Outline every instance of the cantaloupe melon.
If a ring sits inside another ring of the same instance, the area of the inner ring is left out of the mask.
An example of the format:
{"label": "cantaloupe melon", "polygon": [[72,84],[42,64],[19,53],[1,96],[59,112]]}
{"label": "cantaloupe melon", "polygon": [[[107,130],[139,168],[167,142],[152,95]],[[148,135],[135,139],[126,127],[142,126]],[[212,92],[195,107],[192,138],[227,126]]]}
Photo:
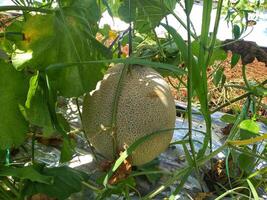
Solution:
{"label": "cantaloupe melon", "polygon": [[[121,82],[118,99],[116,118],[116,125],[115,129],[117,137],[117,150],[121,150],[130,145],[139,138],[156,131],[173,128],[175,124],[176,113],[174,100],[172,96],[168,85],[160,74],[151,68],[142,66],[135,65],[129,67]],[[117,64],[109,69],[102,80],[97,85],[95,90],[86,95],[83,106],[83,112],[82,116],[83,122],[83,127],[91,142],[98,152],[109,159],[114,159],[113,154],[113,138],[111,128],[113,107],[115,96],[119,81],[124,64]],[[132,154],[132,165],[142,165],[152,160],[167,148],[173,136],[173,131],[168,131],[158,135],[140,145]]]}

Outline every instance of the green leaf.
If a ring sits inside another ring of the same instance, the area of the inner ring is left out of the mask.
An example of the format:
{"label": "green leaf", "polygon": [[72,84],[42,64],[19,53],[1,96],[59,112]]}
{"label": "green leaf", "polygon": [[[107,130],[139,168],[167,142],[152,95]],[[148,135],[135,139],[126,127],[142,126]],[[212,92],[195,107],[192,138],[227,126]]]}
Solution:
{"label": "green leaf", "polygon": [[91,64],[98,63],[116,63],[133,64],[137,64],[142,65],[149,66],[157,70],[165,70],[173,73],[177,75],[182,75],[186,74],[186,71],[174,65],[163,63],[157,62],[153,62],[149,60],[131,57],[129,58],[104,60],[90,61],[79,63],[71,63],[57,64],[51,65],[47,68],[47,72],[48,74],[53,73],[54,70],[61,70],[62,68],[66,68],[71,67],[77,65]]}
{"label": "green leaf", "polygon": [[[227,54],[223,49],[219,48],[214,48],[212,54],[211,59],[210,57],[209,65],[212,65],[215,61],[224,60],[227,58]],[[192,42],[192,51],[195,56],[198,56],[200,47],[200,41],[196,40]],[[219,46],[222,45],[222,44],[220,40],[216,40],[215,42],[215,46]],[[209,42],[211,38],[208,38],[208,40]]]}
{"label": "green leaf", "polygon": [[234,123],[236,119],[236,116],[228,114],[224,114],[220,119],[222,122],[229,123]]}
{"label": "green leaf", "polygon": [[11,60],[12,60],[12,63],[17,70],[22,70],[24,68],[24,64],[28,62],[32,59],[32,53],[31,51],[27,51],[15,50],[17,51],[13,52]]}
{"label": "green leaf", "polygon": [[18,178],[22,180],[27,180],[25,179],[32,181],[45,184],[52,184],[53,182],[53,177],[51,176],[43,175],[38,172],[35,168],[34,166],[25,166],[21,168],[17,168],[9,166],[10,167],[1,167],[0,170],[0,176],[10,176]]}
{"label": "green leaf", "polygon": [[[119,8],[118,9],[118,14],[120,18],[124,21],[128,23],[131,22],[135,21],[136,17],[136,14],[137,4],[138,6],[137,1],[139,0],[135,1],[127,0],[123,0],[121,3]],[[128,4],[132,3],[131,4],[131,5]]]}
{"label": "green leaf", "polygon": [[37,74],[31,77],[30,80],[29,88],[27,96],[27,101],[26,99],[25,106],[26,108],[30,108],[31,106],[31,102],[36,93],[38,86],[38,82],[39,72],[37,72]]}
{"label": "green leaf", "polygon": [[139,0],[131,1],[130,12],[129,9],[129,0],[123,0],[119,8],[118,12],[121,19],[127,22],[133,21],[135,25],[135,27],[139,32],[144,33],[149,32],[159,25],[161,20],[167,15],[171,13],[171,11],[175,8],[176,2],[175,0],[169,0],[165,1],[159,0]]}
{"label": "green leaf", "polygon": [[71,128],[70,129],[70,124],[68,122],[64,117],[63,114],[57,113],[57,118],[59,123],[61,127],[65,132],[69,132]]}
{"label": "green leaf", "polygon": [[186,13],[189,15],[190,14],[194,3],[194,0],[189,0],[185,3]]}
{"label": "green leaf", "polygon": [[[28,67],[43,70],[50,64],[72,62],[80,62],[88,60],[96,60],[111,57],[111,52],[103,45],[95,39],[98,25],[96,24],[100,18],[99,10],[95,0],[79,0],[77,1],[69,1],[62,4],[66,6],[56,10],[54,14],[39,15],[29,16],[23,27],[23,32],[25,36],[25,40],[20,43],[21,49],[27,52],[32,52],[32,58],[22,64],[19,68]],[[67,97],[77,97],[95,88],[96,84],[102,77],[106,67],[104,64],[85,64],[86,67],[77,66],[73,66],[66,69],[62,69],[49,74],[52,87],[58,91],[60,95]]]}
{"label": "green leaf", "polygon": [[5,162],[5,160],[7,156],[5,155],[7,155],[7,151],[3,150],[0,149],[0,166],[4,164]]}
{"label": "green leaf", "polygon": [[232,34],[233,32],[234,39],[238,39],[241,35],[241,31],[239,26],[238,25],[234,25],[233,29],[232,30]]}
{"label": "green leaf", "polygon": [[231,69],[232,67],[233,69],[234,65],[235,67],[238,62],[240,58],[240,55],[238,54],[233,53],[231,59]]}
{"label": "green leaf", "polygon": [[[139,171],[143,173],[151,184],[154,185],[158,182],[162,175],[161,173],[150,173],[153,172],[159,172],[159,159],[155,159],[151,161],[150,162],[145,164],[141,166],[138,166],[137,169],[138,172],[137,173],[138,174]],[[134,175],[135,173],[134,171],[131,175]]]}
{"label": "green leaf", "polygon": [[247,181],[247,182],[252,192],[252,193],[254,200],[259,200],[259,197],[256,189],[252,183],[248,178]]}
{"label": "green leaf", "polygon": [[61,149],[60,163],[61,162],[67,162],[71,160],[72,159],[75,152],[74,148],[75,146],[74,142],[70,139],[68,139],[64,138],[63,141],[63,145]]}
{"label": "green leaf", "polygon": [[239,126],[240,130],[240,138],[243,139],[249,139],[249,138],[257,136],[257,134],[259,134],[260,129],[259,124],[252,120],[248,119],[247,120],[243,120],[240,124]]}
{"label": "green leaf", "polygon": [[125,197],[125,199],[130,199],[132,199],[128,196],[128,198],[126,196],[129,195],[129,188],[136,188],[136,183],[134,178],[133,177],[129,177],[127,178],[122,180],[118,183],[116,185],[112,185],[112,186],[106,189],[104,189],[102,193],[96,199],[100,200],[105,199],[113,199],[109,197],[115,196],[113,195],[116,194],[120,196],[120,195]]}
{"label": "green leaf", "polygon": [[213,82],[215,86],[218,86],[221,81],[222,81],[224,73],[224,68],[220,67],[213,75]]}
{"label": "green leaf", "polygon": [[23,40],[23,34],[21,33],[23,25],[23,21],[15,20],[11,24],[7,26],[6,31],[6,39],[7,39],[14,42],[16,41],[20,41]]}
{"label": "green leaf", "polygon": [[252,93],[257,96],[263,97],[267,97],[267,88],[262,85],[258,85],[254,86],[254,85],[249,88]]}
{"label": "green leaf", "polygon": [[[7,60],[8,60],[8,56],[6,52],[1,49],[0,50],[0,59]],[[0,43],[0,45],[1,45],[1,44]]]}
{"label": "green leaf", "polygon": [[30,78],[30,85],[27,97],[27,100],[25,104],[25,112],[27,120],[29,120],[30,123],[43,128],[43,132],[45,136],[50,136],[53,132],[54,134],[55,130],[51,121],[51,118],[49,110],[46,99],[47,97],[44,90],[45,85],[44,80],[40,79],[39,77],[39,73],[38,73]]}
{"label": "green leaf", "polygon": [[[193,87],[197,94],[200,101],[201,107],[204,108],[208,105],[204,86],[201,82],[202,81],[202,77],[200,72],[200,68],[197,65],[198,60],[194,57],[188,58],[188,53],[187,55],[188,50],[188,46],[187,45],[179,33],[172,27],[165,24],[161,24],[171,35],[172,36],[174,41],[181,52],[182,59],[185,63],[186,67],[187,66],[188,60],[191,59],[193,71],[194,71],[193,76],[193,81],[192,79],[193,85]],[[208,115],[208,113],[206,113],[205,109],[201,109],[202,113],[203,113],[204,117]]]}
{"label": "green leaf", "polygon": [[166,7],[166,9],[170,11],[174,10],[177,3],[177,1],[175,0],[165,0],[160,2],[163,2],[165,7]]}
{"label": "green leaf", "polygon": [[47,184],[30,181],[26,182],[22,192],[23,195],[28,197],[34,194],[40,193],[48,195],[49,197],[53,197],[58,199],[61,200],[66,199],[73,193],[79,192],[82,188],[82,181],[83,181],[87,178],[86,174],[70,168],[65,166],[61,167],[51,168],[46,168],[41,172],[44,176],[48,176],[53,177],[54,181],[52,184]]}
{"label": "green leaf", "polygon": [[255,159],[255,158],[251,156],[244,153],[243,153],[239,155],[238,159],[239,167],[243,170],[248,173],[251,173],[254,167]]}
{"label": "green leaf", "polygon": [[26,133],[28,132],[28,124],[21,113],[18,105],[24,105],[26,98],[28,86],[28,82],[26,76],[21,72],[16,71],[13,66],[0,61],[0,72],[1,76],[0,81],[0,92],[1,96],[0,101],[0,149],[6,149],[14,146],[18,146],[23,143],[26,137]]}

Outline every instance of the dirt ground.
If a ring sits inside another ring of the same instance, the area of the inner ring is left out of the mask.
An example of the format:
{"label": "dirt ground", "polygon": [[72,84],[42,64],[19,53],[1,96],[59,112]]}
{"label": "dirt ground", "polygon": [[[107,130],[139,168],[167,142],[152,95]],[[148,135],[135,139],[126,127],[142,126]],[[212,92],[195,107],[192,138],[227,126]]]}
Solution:
{"label": "dirt ground", "polygon": [[[247,65],[246,70],[247,79],[249,80],[253,80],[257,82],[261,82],[267,79],[267,66],[265,66],[265,64],[261,62],[259,62],[255,59],[253,63]],[[239,62],[235,67],[231,68],[230,61],[230,57],[231,55],[229,53],[229,58],[224,62],[225,70],[225,74],[227,78],[228,81],[234,82],[238,82],[243,81],[242,76],[242,64]]]}
{"label": "dirt ground", "polygon": [[[235,98],[245,93],[241,89],[226,88],[228,89],[223,88],[215,87],[212,81],[212,75],[209,79],[209,89],[210,93],[209,95],[211,103],[211,108],[214,108],[223,103],[225,103],[231,99]],[[237,85],[244,86],[244,82],[242,74],[242,66],[241,61],[235,66],[231,69],[231,53],[229,53],[227,59],[220,64],[224,67],[224,73],[226,77],[226,81],[225,84],[233,84]],[[258,83],[259,83],[267,79],[267,66],[265,66],[265,63],[259,62],[255,59],[254,61],[246,66],[246,73],[248,81],[252,81]],[[187,99],[187,95],[186,88],[182,86],[177,90],[173,87],[178,85],[179,81],[173,78],[169,78],[166,80],[170,83],[172,94],[176,100],[185,102]],[[239,101],[231,106],[241,106],[244,101]],[[262,102],[263,104],[267,105],[267,98],[264,98]],[[228,108],[223,110],[224,112],[232,108]]]}

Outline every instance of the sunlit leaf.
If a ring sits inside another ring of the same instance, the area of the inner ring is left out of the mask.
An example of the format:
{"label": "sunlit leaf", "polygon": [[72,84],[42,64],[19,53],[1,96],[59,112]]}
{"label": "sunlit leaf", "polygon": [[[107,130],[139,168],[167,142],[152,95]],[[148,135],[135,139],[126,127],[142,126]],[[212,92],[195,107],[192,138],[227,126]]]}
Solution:
{"label": "sunlit leaf", "polygon": [[233,115],[228,114],[224,114],[220,119],[222,121],[226,123],[234,123],[236,119],[237,118]]}
{"label": "sunlit leaf", "polygon": [[252,183],[248,178],[247,181],[247,182],[252,192],[253,196],[255,200],[259,200],[259,197],[256,189]]}
{"label": "sunlit leaf", "polygon": [[257,136],[257,133],[258,135],[260,129],[259,124],[252,120],[248,119],[243,121],[242,121],[239,126],[240,130],[240,138],[242,139],[246,139]]}
{"label": "sunlit leaf", "polygon": [[45,93],[43,80],[39,78],[38,72],[35,76],[31,77],[30,81],[30,85],[25,105],[25,109],[26,117],[29,121],[32,124],[43,128],[43,132],[45,136],[48,136],[55,132],[55,131],[52,124],[48,106],[47,103],[47,96]]}
{"label": "sunlit leaf", "polygon": [[[96,60],[106,58],[110,58],[111,52],[95,38],[100,17],[101,16],[97,4],[95,0],[80,0],[74,1],[63,2],[63,7],[52,14],[28,16],[22,30],[25,40],[16,43],[16,45],[26,52],[32,51],[32,57],[26,62],[21,63],[20,69],[24,67],[34,68],[40,70],[44,70],[49,64],[72,62],[79,62],[89,60]],[[56,90],[59,91],[59,95],[70,97],[79,96],[95,88],[96,83],[102,78],[106,65],[102,64],[84,64],[85,67],[77,66],[73,66],[66,69],[62,69],[49,74],[50,82],[51,86]]]}
{"label": "sunlit leaf", "polygon": [[13,66],[0,61],[0,72],[1,76],[0,81],[0,95],[1,93],[0,103],[0,149],[4,149],[9,148],[13,146],[18,146],[23,143],[26,137],[26,134],[28,130],[28,124],[25,120],[19,109],[19,105],[23,105],[26,100],[28,85],[28,81],[25,75],[21,72],[16,71]]}

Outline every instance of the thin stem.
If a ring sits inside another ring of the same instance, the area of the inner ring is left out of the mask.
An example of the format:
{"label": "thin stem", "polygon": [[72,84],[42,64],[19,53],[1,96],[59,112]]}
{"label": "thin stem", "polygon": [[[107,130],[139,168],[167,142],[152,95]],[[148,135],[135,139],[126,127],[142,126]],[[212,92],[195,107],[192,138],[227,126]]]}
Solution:
{"label": "thin stem", "polygon": [[116,129],[117,123],[117,114],[119,99],[122,87],[122,82],[128,70],[128,66],[129,67],[127,64],[123,66],[118,82],[117,87],[115,94],[115,96],[113,100],[112,107],[112,117],[111,122],[112,132],[111,134],[113,138],[113,153],[115,159],[117,155],[117,133]]}
{"label": "thin stem", "polygon": [[[144,200],[149,199],[151,199],[166,189],[170,186],[175,182],[176,182],[178,178],[184,175],[194,168],[190,167],[192,166],[189,166],[182,169],[180,169],[175,172],[174,171],[173,177],[172,177],[165,183],[147,195],[143,198]],[[197,160],[198,166],[204,165],[204,164],[215,156],[219,153],[221,152],[228,147],[228,144],[226,142],[225,144],[218,148],[210,154]]]}
{"label": "thin stem", "polygon": [[187,84],[183,81],[181,77],[177,76],[175,76],[182,84],[184,87],[187,87]]}
{"label": "thin stem", "polygon": [[209,48],[208,57],[206,62],[206,66],[208,66],[209,63],[212,55],[215,44],[216,39],[219,26],[220,19],[221,15],[223,0],[219,0],[217,4],[218,6],[217,5],[217,10],[216,15],[214,28],[211,41]]}
{"label": "thin stem", "polygon": [[9,147],[6,151],[6,156],[5,161],[6,165],[9,165],[10,163],[10,151]]}
{"label": "thin stem", "polygon": [[[88,137],[84,130],[83,129],[81,130],[83,133],[85,138],[92,153],[93,158],[98,162],[98,160],[93,146],[92,146]],[[78,98],[75,98],[75,101],[79,115],[81,122],[82,120],[82,115],[80,107],[78,100]]]}
{"label": "thin stem", "polygon": [[82,115],[79,103],[78,98],[79,97],[75,98],[75,101],[77,108],[80,119],[82,122]]}
{"label": "thin stem", "polygon": [[143,198],[142,199],[144,200],[153,199],[153,197],[154,197],[166,189],[170,186],[180,177],[192,170],[192,167],[186,167],[184,168],[179,170],[175,172],[171,178],[165,183],[151,192]]}
{"label": "thin stem", "polygon": [[256,153],[252,153],[248,151],[246,151],[241,148],[236,147],[236,146],[228,144],[230,145],[228,146],[236,150],[237,151],[241,152],[248,155],[252,157],[256,157],[262,159],[263,160],[267,160],[267,157],[260,155]]}
{"label": "thin stem", "polygon": [[102,189],[96,186],[92,183],[90,181],[84,182],[86,181],[82,181],[81,183],[88,188],[98,192],[99,191]]}
{"label": "thin stem", "polygon": [[[189,20],[190,22],[190,27],[191,25],[193,32],[194,30],[194,34],[197,35],[196,32],[196,31],[192,22],[190,18]],[[177,1],[177,2],[184,11],[186,15],[186,10],[182,3],[180,2],[182,1]]]}
{"label": "thin stem", "polygon": [[188,129],[189,143],[193,159],[193,164],[195,168],[197,176],[200,182],[200,174],[197,162],[196,161],[196,154],[194,145],[192,137],[192,131],[193,127],[192,120],[192,106],[193,86],[193,76],[192,57],[192,51],[191,38],[190,31],[191,33],[190,24],[190,13],[188,9],[189,9],[189,1],[186,1],[186,7],[187,27],[187,33],[188,47],[187,52],[188,62],[187,60],[188,78],[187,84],[188,98],[187,106],[188,114]]}
{"label": "thin stem", "polygon": [[[192,171],[193,170],[188,170],[183,176],[181,179],[180,183],[179,184],[176,188],[175,190],[170,197],[170,200],[175,199],[175,197],[180,191],[183,187],[185,183],[190,175]],[[202,189],[202,186],[201,187]]]}
{"label": "thin stem", "polygon": [[48,9],[40,8],[36,7],[32,7],[26,6],[28,7],[20,6],[0,6],[0,12],[13,10],[22,11],[32,11],[44,13],[52,13],[55,11]]}
{"label": "thin stem", "polygon": [[[180,18],[174,11],[171,11],[171,13],[182,26],[187,30],[188,30],[187,26]],[[196,35],[192,32],[190,30],[190,35],[195,39],[197,39],[197,35]]]}
{"label": "thin stem", "polygon": [[250,87],[249,83],[246,76],[246,65],[242,65],[242,73],[243,79],[247,88],[249,89]]}
{"label": "thin stem", "polygon": [[34,163],[35,161],[35,145],[36,133],[34,132],[31,139],[32,139],[31,144],[31,162]]}
{"label": "thin stem", "polygon": [[248,91],[250,90],[246,87],[239,85],[232,84],[228,84],[223,86],[226,88],[230,88],[228,87],[232,88],[241,89],[247,91]]}
{"label": "thin stem", "polygon": [[254,27],[251,27],[253,28],[249,31],[251,32],[249,32],[245,35],[242,37],[238,39],[233,40],[229,42],[213,47],[215,48],[221,48],[230,44],[234,43],[238,41],[241,41],[242,40],[250,34],[251,34],[254,29]]}
{"label": "thin stem", "polygon": [[246,93],[238,97],[231,100],[230,100],[224,104],[223,104],[220,106],[211,111],[211,114],[221,110],[221,109],[230,105],[235,102],[239,101],[247,97],[252,93],[249,92],[247,93]]}
{"label": "thin stem", "polygon": [[129,31],[130,27],[128,28],[124,31],[119,34],[112,42],[108,48],[110,51],[119,39],[120,41]]}
{"label": "thin stem", "polygon": [[160,54],[165,58],[166,58],[166,54],[165,56],[162,46],[158,37],[157,36],[155,29],[153,29],[153,32],[155,36],[157,44],[158,45]]}
{"label": "thin stem", "polygon": [[[251,92],[248,92],[238,97],[231,100],[230,100],[224,104],[218,107],[211,111],[211,114],[216,112],[227,106],[231,105],[233,103],[242,99],[251,95]],[[224,87],[238,87],[240,89],[249,90],[246,88],[241,86],[239,87],[236,85],[227,85]],[[263,85],[262,86],[266,84],[267,82],[267,80],[264,81],[259,84],[259,86]],[[243,73],[245,73],[244,71]]]}
{"label": "thin stem", "polygon": [[169,76],[167,77],[168,81],[173,88],[177,90],[179,90],[180,86],[180,82],[177,86],[175,86]]}
{"label": "thin stem", "polygon": [[128,9],[130,22],[129,27],[129,42],[128,40],[129,46],[129,53],[128,51],[129,57],[130,57],[132,53],[132,30],[133,32],[132,28],[131,15],[131,0],[129,0],[129,5]]}
{"label": "thin stem", "polygon": [[23,33],[19,32],[1,32],[0,34],[0,38],[5,37],[8,35],[12,36],[13,35],[19,35],[23,37]]}
{"label": "thin stem", "polygon": [[201,109],[203,113],[204,119],[205,117],[206,131],[207,133],[204,139],[203,146],[198,153],[198,158],[204,156],[209,145],[210,147],[210,152],[212,152],[212,139],[211,122],[211,118],[208,103],[208,88],[207,71],[207,67],[206,63],[207,57],[207,51],[208,41],[210,22],[210,18],[212,7],[212,1],[208,0],[204,0],[203,6],[202,21],[201,33],[200,40],[200,47],[198,57],[198,66],[197,66],[200,70],[202,81],[202,94],[199,95],[201,105]]}

